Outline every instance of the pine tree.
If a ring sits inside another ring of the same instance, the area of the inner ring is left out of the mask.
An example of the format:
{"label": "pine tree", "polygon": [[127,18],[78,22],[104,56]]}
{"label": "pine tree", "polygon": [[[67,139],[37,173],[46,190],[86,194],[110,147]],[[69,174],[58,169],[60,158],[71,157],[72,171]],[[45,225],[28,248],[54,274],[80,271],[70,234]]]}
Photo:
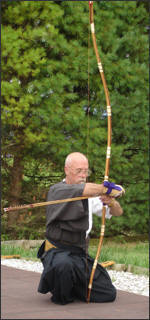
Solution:
{"label": "pine tree", "polygon": [[[49,163],[45,176],[48,170],[62,171],[65,157],[69,152],[78,151],[88,153],[89,161],[92,172],[91,181],[103,182],[107,137],[107,128],[106,105],[103,87],[99,77],[95,54],[91,43],[89,50],[89,87],[90,95],[89,118],[89,140],[87,149],[88,81],[88,1],[2,1],[2,113],[3,173],[6,183],[4,189],[4,204],[8,203],[12,205],[18,204],[30,186],[30,180],[25,182],[27,168],[32,167],[33,161],[38,175],[39,163],[45,167],[45,162]],[[144,3],[131,1],[103,1],[94,3],[95,24],[97,43],[109,90],[112,109],[112,153],[110,169],[110,180],[123,185],[126,190],[126,195],[121,201],[125,213],[122,217],[108,222],[110,231],[134,230],[138,232],[147,231],[148,157],[148,30],[148,10]],[[16,213],[10,215],[9,226],[16,222]],[[39,187],[43,193],[43,183]]]}

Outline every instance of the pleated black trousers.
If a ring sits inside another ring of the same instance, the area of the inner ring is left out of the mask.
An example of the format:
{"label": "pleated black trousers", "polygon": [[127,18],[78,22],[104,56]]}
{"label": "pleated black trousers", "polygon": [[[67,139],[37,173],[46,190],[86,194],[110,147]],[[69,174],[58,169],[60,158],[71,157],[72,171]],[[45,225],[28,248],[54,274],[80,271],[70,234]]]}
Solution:
{"label": "pleated black trousers", "polygon": [[[87,301],[87,292],[89,280],[94,260],[88,254],[87,256],[81,252],[77,253],[74,253],[69,250],[65,250],[57,248],[53,248],[45,253],[41,258],[44,268],[40,281],[38,288],[38,292],[45,294],[45,293],[50,292],[52,293],[52,302],[59,304],[66,304],[72,302],[76,299],[83,301]],[[115,300],[116,296],[116,290],[113,285],[107,270],[98,264],[95,273],[91,293],[90,302],[94,302],[98,303],[103,302],[110,302]]]}

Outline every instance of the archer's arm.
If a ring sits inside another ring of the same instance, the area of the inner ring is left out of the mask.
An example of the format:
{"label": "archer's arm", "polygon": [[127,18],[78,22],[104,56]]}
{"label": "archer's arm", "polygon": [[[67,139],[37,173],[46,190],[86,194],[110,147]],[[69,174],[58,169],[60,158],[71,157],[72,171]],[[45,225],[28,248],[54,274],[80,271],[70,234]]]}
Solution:
{"label": "archer's arm", "polygon": [[92,197],[95,196],[101,196],[106,194],[112,197],[118,197],[122,196],[125,192],[124,188],[121,186],[114,183],[108,181],[104,181],[103,184],[87,183],[85,183],[85,184],[82,196],[83,195],[84,196]]}

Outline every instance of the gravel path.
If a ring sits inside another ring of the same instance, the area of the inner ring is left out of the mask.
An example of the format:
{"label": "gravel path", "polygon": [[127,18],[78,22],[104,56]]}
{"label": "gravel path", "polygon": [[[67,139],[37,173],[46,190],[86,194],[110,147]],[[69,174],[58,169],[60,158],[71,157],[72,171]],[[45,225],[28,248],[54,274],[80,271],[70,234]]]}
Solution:
{"label": "gravel path", "polygon": [[[146,296],[149,296],[149,278],[148,276],[138,275],[133,274],[129,272],[118,271],[112,270],[108,270],[108,272],[111,278],[114,285],[117,289],[134,293]],[[29,271],[33,271],[35,272],[42,273],[43,269],[42,263],[41,262],[29,261],[21,259],[2,259],[0,264],[12,267]]]}

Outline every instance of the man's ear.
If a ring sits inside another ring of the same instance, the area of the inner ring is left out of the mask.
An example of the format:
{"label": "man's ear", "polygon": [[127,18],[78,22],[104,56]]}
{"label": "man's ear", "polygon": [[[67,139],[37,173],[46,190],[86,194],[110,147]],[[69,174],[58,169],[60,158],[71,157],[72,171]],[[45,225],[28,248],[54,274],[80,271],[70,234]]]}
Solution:
{"label": "man's ear", "polygon": [[66,165],[64,168],[65,175],[67,176],[68,172],[68,169]]}

